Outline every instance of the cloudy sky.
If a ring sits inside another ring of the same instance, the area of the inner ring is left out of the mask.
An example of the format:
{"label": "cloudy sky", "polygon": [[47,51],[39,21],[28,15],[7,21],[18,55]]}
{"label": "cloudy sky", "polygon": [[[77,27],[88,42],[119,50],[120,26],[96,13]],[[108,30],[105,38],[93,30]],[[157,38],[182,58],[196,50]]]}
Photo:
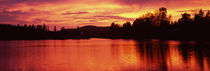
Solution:
{"label": "cloudy sky", "polygon": [[165,7],[168,9],[168,13],[172,15],[174,20],[179,17],[180,13],[182,13],[182,11],[195,9],[199,9],[201,8],[205,10],[209,10],[210,8],[210,0],[0,0],[0,23],[9,24],[42,24],[44,23],[51,26],[64,26],[67,28],[74,28],[78,26],[88,25],[107,26],[114,22],[121,24],[122,24],[127,21],[132,21],[136,18],[145,13],[153,11],[161,7]]}

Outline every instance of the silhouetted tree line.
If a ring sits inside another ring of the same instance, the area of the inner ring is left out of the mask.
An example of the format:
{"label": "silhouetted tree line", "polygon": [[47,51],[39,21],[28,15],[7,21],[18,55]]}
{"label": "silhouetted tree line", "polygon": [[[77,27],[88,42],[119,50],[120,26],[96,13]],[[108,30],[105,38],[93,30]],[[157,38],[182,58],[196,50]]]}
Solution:
{"label": "silhouetted tree line", "polygon": [[57,31],[56,26],[54,27],[54,31],[50,31],[49,28],[49,26],[44,25],[46,24],[40,25],[26,25],[26,24],[21,26],[19,25],[14,25],[4,24],[0,24],[0,40],[8,40],[13,39],[17,40],[24,39],[28,40],[35,39],[67,39],[71,38],[72,39],[89,38],[90,37],[83,37],[83,35],[81,35],[79,29],[72,29],[70,32],[69,30],[67,31],[63,26],[60,31]]}
{"label": "silhouetted tree line", "polygon": [[37,26],[33,25],[26,25],[26,24],[21,26],[19,25],[12,25],[4,24],[0,24],[0,33],[1,35],[0,39],[42,39],[47,37],[46,33],[47,34],[49,34],[49,27],[44,24],[45,25],[35,25]]}
{"label": "silhouetted tree line", "polygon": [[1,36],[0,39],[65,39],[72,38],[70,39],[91,38],[95,37],[100,38],[124,38],[145,39],[161,39],[166,40],[170,39],[181,40],[210,40],[210,11],[209,11],[205,13],[202,9],[197,12],[192,18],[190,14],[186,13],[182,14],[182,17],[177,21],[173,22],[172,23],[170,14],[168,17],[167,13],[167,9],[163,7],[157,10],[153,13],[148,13],[140,17],[133,21],[133,23],[127,22],[125,23],[121,26],[113,22],[109,27],[105,27],[87,26],[79,27],[75,29],[66,29],[63,27],[58,32],[55,25],[54,30],[55,31],[50,31],[48,26],[44,25],[46,24],[40,25],[25,25],[21,26],[19,25],[13,26],[15,25],[10,25],[0,24],[0,32]]}
{"label": "silhouetted tree line", "polygon": [[124,23],[122,27],[120,25],[113,23],[112,23],[110,27],[110,32],[109,30],[108,35],[109,33],[111,38],[126,38],[145,39],[168,39],[187,40],[201,40],[210,39],[210,16],[210,11],[209,11],[205,14],[202,9],[195,14],[194,17],[191,17],[191,14],[186,13],[182,14],[182,16],[178,21],[172,22],[171,20],[171,16],[168,16],[167,13],[167,9],[165,8],[160,8],[153,13],[148,13],[136,19],[132,24],[129,22]]}

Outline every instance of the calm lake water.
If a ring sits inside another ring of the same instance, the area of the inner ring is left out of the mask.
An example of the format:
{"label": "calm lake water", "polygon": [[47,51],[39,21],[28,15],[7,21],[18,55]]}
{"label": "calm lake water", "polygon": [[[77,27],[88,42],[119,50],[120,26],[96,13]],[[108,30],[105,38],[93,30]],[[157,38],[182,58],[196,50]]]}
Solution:
{"label": "calm lake water", "polygon": [[118,39],[100,39],[95,38],[87,40],[10,40],[6,41],[0,40],[0,71],[210,71],[210,42],[178,41],[161,41],[157,40],[143,41],[128,40]]}

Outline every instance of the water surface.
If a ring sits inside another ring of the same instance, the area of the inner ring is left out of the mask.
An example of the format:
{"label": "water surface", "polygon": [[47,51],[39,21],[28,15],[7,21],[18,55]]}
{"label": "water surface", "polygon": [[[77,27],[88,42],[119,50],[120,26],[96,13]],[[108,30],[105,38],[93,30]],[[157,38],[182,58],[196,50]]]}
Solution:
{"label": "water surface", "polygon": [[210,42],[181,41],[161,41],[157,40],[143,41],[130,40],[116,39],[100,39],[95,38],[88,40],[7,40],[9,41],[3,40],[0,41],[0,71],[210,71]]}

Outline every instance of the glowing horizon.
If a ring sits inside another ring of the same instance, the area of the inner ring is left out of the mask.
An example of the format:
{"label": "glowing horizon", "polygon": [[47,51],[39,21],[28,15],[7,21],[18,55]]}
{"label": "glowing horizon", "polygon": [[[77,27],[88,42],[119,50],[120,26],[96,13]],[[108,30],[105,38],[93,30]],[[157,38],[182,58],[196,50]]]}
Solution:
{"label": "glowing horizon", "polygon": [[38,0],[34,1],[30,0],[0,0],[0,23],[11,24],[42,24],[44,23],[51,26],[63,26],[67,28],[74,28],[78,26],[90,25],[101,26],[108,26],[113,22],[120,24],[122,24],[126,22],[127,21],[132,21],[136,18],[137,18],[143,14],[154,11],[161,7],[166,7],[168,10],[168,14],[172,14],[172,20],[177,20],[180,16],[180,14],[184,12],[181,11],[192,10],[197,9],[210,10],[209,5],[210,7],[210,1],[206,0],[198,0],[200,1],[194,0],[145,0],[108,0],[104,1],[90,0],[76,0],[78,1],[70,0]]}

